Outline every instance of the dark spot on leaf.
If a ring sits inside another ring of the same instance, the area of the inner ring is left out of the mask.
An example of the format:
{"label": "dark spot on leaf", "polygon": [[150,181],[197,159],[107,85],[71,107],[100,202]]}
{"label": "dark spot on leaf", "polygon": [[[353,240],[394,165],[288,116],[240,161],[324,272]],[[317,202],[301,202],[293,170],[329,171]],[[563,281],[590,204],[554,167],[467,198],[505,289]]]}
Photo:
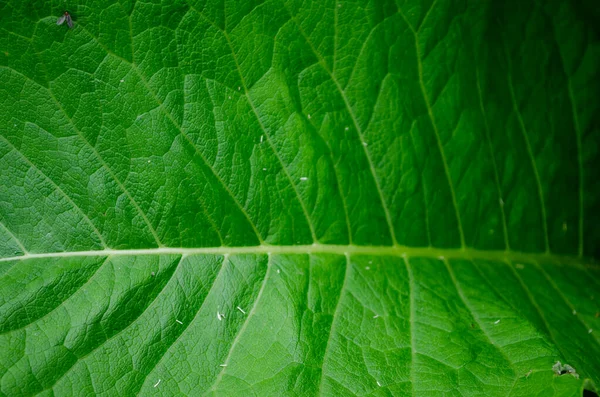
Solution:
{"label": "dark spot on leaf", "polygon": [[585,389],[583,392],[583,397],[598,397],[598,394],[596,392],[589,390]]}

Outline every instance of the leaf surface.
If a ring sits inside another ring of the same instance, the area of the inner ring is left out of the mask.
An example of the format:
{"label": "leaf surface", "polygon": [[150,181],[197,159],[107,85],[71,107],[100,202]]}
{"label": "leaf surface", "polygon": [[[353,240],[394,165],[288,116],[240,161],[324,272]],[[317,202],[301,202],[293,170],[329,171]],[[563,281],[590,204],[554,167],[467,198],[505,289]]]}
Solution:
{"label": "leaf surface", "polygon": [[[1,395],[146,395],[341,396],[392,395],[579,396],[600,384],[600,318],[599,215],[600,65],[599,17],[591,2],[538,1],[241,1],[99,1],[70,5],[74,28],[55,24],[65,10],[52,3],[10,0],[0,4],[0,383]],[[578,376],[553,372],[556,361],[573,366]]]}

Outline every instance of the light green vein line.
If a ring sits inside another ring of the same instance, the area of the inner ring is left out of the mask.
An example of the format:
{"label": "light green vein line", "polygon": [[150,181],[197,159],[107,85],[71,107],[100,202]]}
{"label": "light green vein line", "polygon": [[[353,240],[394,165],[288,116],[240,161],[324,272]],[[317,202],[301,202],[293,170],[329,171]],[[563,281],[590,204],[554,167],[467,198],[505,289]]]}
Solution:
{"label": "light green vein line", "polygon": [[426,13],[418,28],[415,33],[418,34],[423,26],[425,25],[425,23],[433,10],[437,4],[437,1],[439,0],[434,0],[434,1]]}
{"label": "light green vein line", "polygon": [[265,287],[269,278],[272,266],[271,265],[271,255],[269,255],[267,262],[267,268],[265,275],[258,293],[251,309],[248,314],[235,338],[232,343],[227,355],[224,361],[224,366],[219,373],[215,379],[214,383],[207,391],[215,391],[222,379],[225,373],[233,352],[239,342],[241,337],[244,333],[252,317],[256,312],[258,304],[261,299],[265,289]]}
{"label": "light green vein line", "polygon": [[[24,36],[21,35],[12,31],[6,30],[8,29],[3,28],[2,31],[6,32],[8,34],[13,35],[19,38],[27,41],[31,44],[33,40],[32,38]],[[31,36],[35,37],[35,31],[34,34]]]}
{"label": "light green vein line", "polygon": [[335,335],[336,325],[336,316],[338,315],[341,301],[342,301],[346,286],[348,285],[348,281],[349,275],[351,271],[351,265],[350,256],[346,253],[346,262],[344,278],[342,285],[340,289],[340,293],[339,297],[333,312],[332,319],[330,327],[328,336],[326,342],[326,347],[321,365],[321,368],[319,386],[318,395],[322,395],[322,390],[324,382],[325,377],[325,362],[329,355],[330,348],[332,344],[331,341],[332,336]]}
{"label": "light green vein line", "polygon": [[[381,20],[376,24],[372,26],[370,31],[362,43],[360,48],[356,57],[357,61],[352,64],[350,75],[343,89],[347,88],[347,87],[354,78],[357,69],[358,61],[364,54],[364,52],[368,43],[373,37],[374,33],[389,20],[394,18],[397,14],[393,14],[386,17]],[[380,94],[381,88],[378,93],[378,95]],[[332,71],[332,76],[335,73]],[[371,124],[368,121],[367,125]],[[316,49],[312,50],[316,52]],[[387,74],[391,74],[389,71]],[[386,75],[384,78],[388,76]]]}
{"label": "light green vein line", "polygon": [[407,272],[409,285],[409,301],[410,311],[409,316],[411,348],[411,361],[409,377],[411,385],[411,395],[415,395],[415,365],[417,352],[416,349],[415,319],[416,315],[415,296],[415,282],[411,267],[407,257],[403,256],[402,258],[405,264]]}
{"label": "light green vein line", "polygon": [[315,56],[318,62],[328,75],[334,84],[343,101],[348,112],[352,120],[353,125],[361,141],[361,146],[368,163],[375,186],[377,190],[378,194],[386,220],[392,242],[396,245],[397,241],[391,215],[385,199],[383,193],[380,182],[375,169],[374,164],[369,151],[366,146],[362,144],[365,140],[362,130],[345,92],[342,88],[339,82],[327,65],[321,54],[316,49],[300,25],[287,7],[284,6],[289,16],[294,22]]}
{"label": "light green vein line", "polygon": [[338,45],[338,34],[339,36],[338,27],[338,16],[339,8],[341,8],[341,4],[336,1],[332,1],[333,7],[334,16],[333,31],[333,38],[334,42],[333,44],[332,65],[331,70],[334,75],[336,68],[337,49]]}
{"label": "light green vein line", "polygon": [[[535,260],[535,265],[541,272],[549,283],[556,291],[562,300],[564,301],[571,311],[577,313],[575,308],[563,293],[561,289],[557,285],[554,280],[550,277],[540,264]],[[593,328],[586,323],[580,314],[574,314],[574,318],[575,316],[584,327],[586,331]],[[597,345],[600,345],[598,338],[598,332],[597,332],[589,337],[593,337]]]}
{"label": "light green vein line", "polygon": [[387,246],[330,245],[322,244],[314,244],[310,245],[269,245],[225,247],[182,248],[168,247],[141,249],[72,251],[64,252],[34,253],[18,256],[0,258],[0,262],[19,260],[77,257],[116,255],[130,256],[141,255],[148,255],[185,254],[189,255],[204,254],[210,255],[243,254],[315,254],[393,256],[402,256],[432,258],[443,256],[449,259],[477,259],[493,261],[530,261],[534,260],[543,261],[553,260],[566,265],[582,265],[600,269],[600,264],[592,259],[552,254],[547,252],[539,253],[530,253],[514,251],[484,250],[469,248],[446,249],[429,247]]}
{"label": "light green vein line", "polygon": [[558,344],[555,338],[552,334],[552,329],[546,319],[541,309],[534,298],[531,292],[524,282],[521,277],[515,269],[512,263],[512,260],[506,260],[505,262],[516,278],[527,296],[530,302],[537,312],[545,327],[549,338],[553,343],[556,348],[560,353],[564,359],[568,356],[563,352],[561,348],[561,344]]}
{"label": "light green vein line", "polygon": [[461,246],[462,248],[466,247],[463,229],[455,191],[448,166],[448,164],[443,147],[429,98],[426,91],[423,79],[423,73],[422,56],[418,36],[412,25],[410,24],[402,11],[399,8],[398,11],[413,34],[415,42],[415,46],[420,86],[429,117],[431,123],[444,167],[445,173],[449,186],[456,217]]}
{"label": "light green vein line", "polygon": [[[146,371],[145,375],[145,379],[147,382],[149,376],[164,360],[169,352],[183,337],[188,331],[199,315],[202,311],[211,294],[214,293],[214,288],[218,283],[223,275],[225,267],[229,264],[229,259],[227,254],[225,254],[218,272],[200,305],[193,318],[189,321],[176,339],[167,347],[153,366]],[[145,382],[140,385],[140,389],[136,394],[136,396],[140,394],[146,382]],[[180,261],[180,263],[184,260],[187,255],[183,255]],[[167,288],[166,284],[161,293]],[[172,277],[174,277],[175,272],[174,270]]]}
{"label": "light green vein line", "polygon": [[567,86],[573,119],[573,125],[575,130],[578,159],[579,198],[578,241],[578,248],[579,256],[583,256],[584,244],[584,170],[583,162],[582,137],[578,112],[572,85],[572,80],[567,70],[567,66],[560,47],[560,41],[556,33],[556,28],[553,28],[552,30],[556,44],[561,60],[562,68],[567,82]]}
{"label": "light green vein line", "polygon": [[488,148],[492,162],[494,174],[495,183],[498,195],[498,204],[501,212],[502,218],[503,234],[505,242],[505,246],[507,250],[510,250],[510,244],[508,234],[508,230],[504,208],[504,204],[501,186],[500,184],[499,173],[495,155],[491,141],[489,126],[485,110],[480,82],[479,69],[476,62],[474,62],[475,68],[475,74],[478,96],[480,108],[484,122],[484,135],[486,139]]}
{"label": "light green vein line", "polygon": [[102,235],[90,219],[76,203],[72,200],[70,196],[66,194],[60,186],[59,186],[40,169],[27,157],[18,149],[6,138],[0,134],[0,138],[6,142],[27,164],[35,170],[47,180],[48,180],[53,187],[68,201],[75,210],[81,214],[86,222],[91,227],[93,231],[98,237],[101,243],[104,248],[108,248],[108,246],[104,239]]}
{"label": "light green vein line", "polygon": [[324,143],[328,150],[328,154],[332,162],[332,166],[336,182],[340,196],[345,217],[348,235],[348,241],[351,246],[353,243],[353,239],[351,223],[349,214],[348,209],[347,200],[345,194],[343,194],[341,180],[338,169],[335,165],[335,163],[332,149],[327,139],[323,139],[323,143]]}
{"label": "light green vein line", "polygon": [[526,128],[519,109],[518,108],[511,75],[512,73],[512,68],[509,54],[505,44],[505,51],[508,70],[507,77],[508,85],[513,105],[513,110],[516,116],[524,140],[531,166],[533,170],[536,181],[537,189],[541,207],[542,223],[545,247],[546,251],[550,251],[547,221],[547,217],[545,203],[541,181],[538,171],[537,166],[529,140]]}
{"label": "light green vein line", "polygon": [[506,354],[495,342],[489,334],[487,328],[482,321],[479,316],[474,309],[470,304],[462,288],[459,283],[453,270],[447,259],[445,257],[442,260],[450,276],[452,283],[453,283],[457,293],[464,306],[470,313],[475,321],[479,326],[483,333],[490,343],[504,358],[509,365],[509,366],[512,371],[516,379],[517,372],[515,369],[512,361]]}
{"label": "light green vein line", "polygon": [[[328,154],[332,162],[332,166],[336,180],[340,197],[342,201],[348,232],[349,243],[352,245],[353,241],[351,223],[349,218],[347,202],[342,190],[341,180],[338,174],[338,170],[335,164],[333,153],[332,149],[327,139],[322,139],[328,149]],[[334,40],[332,62],[332,73],[335,73],[338,42],[338,16],[340,5],[335,1],[333,2],[334,22],[333,26],[334,34]]]}
{"label": "light green vein line", "polygon": [[[418,171],[422,187],[423,202],[424,206],[425,220],[426,231],[429,245],[432,245],[431,230],[430,226],[428,198],[428,188],[425,181],[423,169],[418,162],[418,160],[415,160],[415,164]],[[414,156],[418,159],[418,155],[416,150],[415,145],[416,140],[413,132],[415,125],[414,120],[409,131],[411,138],[411,148]]]}
{"label": "light green vein line", "polygon": [[578,248],[579,256],[583,256],[584,244],[584,187],[583,189],[584,181],[584,173],[582,149],[581,132],[578,113],[577,112],[573,90],[570,78],[567,75],[568,81],[568,89],[573,115],[573,121],[576,133],[576,139],[578,154],[579,180],[579,243]]}
{"label": "light green vein line", "polygon": [[23,254],[27,255],[29,254],[27,249],[24,246],[20,240],[0,221],[0,225],[7,233],[11,238],[11,239],[15,241],[15,242],[19,247],[23,253]]}

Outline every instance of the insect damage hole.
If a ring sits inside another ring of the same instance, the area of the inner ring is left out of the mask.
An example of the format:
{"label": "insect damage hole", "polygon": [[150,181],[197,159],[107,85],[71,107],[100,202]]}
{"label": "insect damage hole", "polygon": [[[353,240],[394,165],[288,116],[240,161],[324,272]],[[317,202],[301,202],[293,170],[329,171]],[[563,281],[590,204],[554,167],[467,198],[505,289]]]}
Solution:
{"label": "insect damage hole", "polygon": [[567,364],[562,365],[560,361],[557,361],[552,367],[552,369],[556,376],[560,376],[562,375],[569,374],[576,378],[577,379],[579,379],[579,375],[573,367]]}

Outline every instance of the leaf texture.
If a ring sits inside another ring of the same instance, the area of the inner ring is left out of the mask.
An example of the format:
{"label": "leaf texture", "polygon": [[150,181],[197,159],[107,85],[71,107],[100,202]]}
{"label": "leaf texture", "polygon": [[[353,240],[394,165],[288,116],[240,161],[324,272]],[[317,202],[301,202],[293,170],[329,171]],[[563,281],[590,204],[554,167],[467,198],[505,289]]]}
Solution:
{"label": "leaf texture", "polygon": [[[82,1],[64,7],[52,2],[8,0],[0,4],[0,346],[0,394],[10,396],[124,395],[339,396],[394,395],[577,396],[600,385],[600,228],[599,144],[600,140],[600,34],[593,2],[541,1],[243,1]],[[573,366],[578,376],[553,372],[556,361]],[[55,23],[65,10],[74,18],[73,30]]]}

